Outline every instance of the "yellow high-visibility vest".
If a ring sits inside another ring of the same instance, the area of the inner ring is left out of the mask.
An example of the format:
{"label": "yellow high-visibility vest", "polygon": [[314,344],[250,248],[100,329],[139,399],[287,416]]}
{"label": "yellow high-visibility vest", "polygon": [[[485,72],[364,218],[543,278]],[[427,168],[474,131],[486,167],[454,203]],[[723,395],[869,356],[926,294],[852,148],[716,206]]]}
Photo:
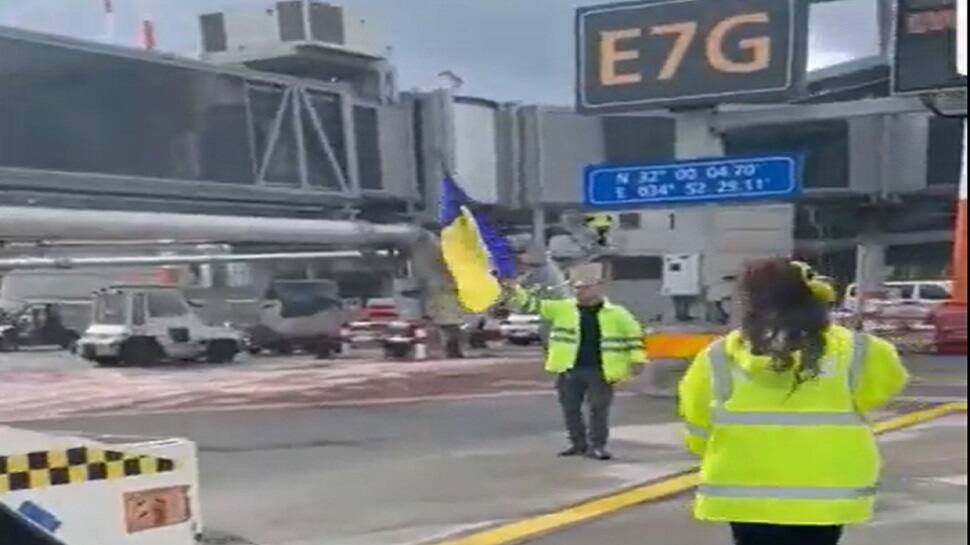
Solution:
{"label": "yellow high-visibility vest", "polygon": [[[643,328],[626,308],[606,302],[598,315],[601,332],[600,346],[604,375],[608,382],[615,383],[629,379],[632,375],[634,366],[646,363]],[[525,312],[539,315],[551,325],[548,350],[545,369],[550,373],[561,374],[572,370],[575,366],[580,338],[580,312],[575,299],[552,300],[540,298],[521,288],[516,291],[514,303]]]}
{"label": "yellow high-visibility vest", "polygon": [[794,370],[782,374],[771,369],[770,357],[753,355],[740,332],[734,332],[699,355],[680,384],[680,412],[685,421],[688,447],[702,458],[701,482],[695,507],[695,517],[707,521],[799,525],[841,525],[862,523],[871,519],[882,462],[874,434],[865,414],[887,403],[904,389],[909,377],[894,346],[878,338],[834,326],[826,334],[827,351],[820,363],[821,375],[794,388]]}

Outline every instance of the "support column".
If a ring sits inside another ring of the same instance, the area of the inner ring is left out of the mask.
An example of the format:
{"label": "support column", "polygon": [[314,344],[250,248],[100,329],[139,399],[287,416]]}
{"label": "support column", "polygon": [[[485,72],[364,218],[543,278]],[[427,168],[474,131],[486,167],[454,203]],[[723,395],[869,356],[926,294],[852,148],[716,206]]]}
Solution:
{"label": "support column", "polygon": [[547,252],[546,233],[547,226],[545,210],[541,202],[537,202],[533,204],[532,215],[532,220],[533,236],[530,250],[539,254],[537,255],[543,255]]}
{"label": "support column", "polygon": [[713,121],[713,112],[709,110],[698,110],[679,113],[676,118],[676,133],[675,152],[677,160],[685,160],[710,157],[721,157],[725,154],[723,140],[719,134],[715,131]]}
{"label": "support column", "polygon": [[[676,133],[675,152],[677,160],[688,160],[724,156],[725,152],[723,140],[720,134],[716,131],[713,118],[714,114],[713,110],[692,110],[678,113],[676,117]],[[678,304],[689,305],[691,315],[697,320],[702,320],[711,313],[708,305],[714,304],[703,296],[699,298],[690,297],[675,303],[674,298],[666,298],[662,314],[664,323],[677,323],[677,310]],[[701,263],[702,271],[702,284],[710,288],[707,272],[712,253],[705,248]],[[706,240],[711,240],[716,206],[712,206],[706,212]],[[677,215],[677,209],[670,209],[669,214]]]}
{"label": "support column", "polygon": [[880,54],[884,59],[891,60],[892,52],[892,43],[895,24],[896,4],[896,0],[877,0],[877,13],[879,29],[879,38]]}
{"label": "support column", "polygon": [[861,238],[861,242],[857,248],[856,279],[856,308],[852,309],[855,313],[860,327],[861,327],[863,314],[867,305],[867,301],[873,293],[881,289],[885,281],[886,265],[886,248],[883,244],[876,242],[875,238],[878,234],[878,226],[869,221],[867,227]]}

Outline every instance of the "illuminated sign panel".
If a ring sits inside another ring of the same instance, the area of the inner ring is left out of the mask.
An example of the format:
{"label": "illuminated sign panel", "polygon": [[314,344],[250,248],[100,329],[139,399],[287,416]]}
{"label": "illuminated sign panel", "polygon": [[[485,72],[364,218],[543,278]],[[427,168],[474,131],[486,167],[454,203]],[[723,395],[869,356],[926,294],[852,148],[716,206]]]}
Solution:
{"label": "illuminated sign panel", "polygon": [[757,102],[787,100],[797,89],[804,73],[807,43],[807,4],[796,0],[674,0],[630,3],[583,8],[577,11],[577,108],[585,113],[616,112],[696,106],[733,102]]}
{"label": "illuminated sign panel", "polygon": [[959,74],[957,54],[959,39],[958,30],[959,26],[958,0],[899,0],[897,12],[893,81],[894,92],[898,94],[933,92],[966,88],[967,79]]}

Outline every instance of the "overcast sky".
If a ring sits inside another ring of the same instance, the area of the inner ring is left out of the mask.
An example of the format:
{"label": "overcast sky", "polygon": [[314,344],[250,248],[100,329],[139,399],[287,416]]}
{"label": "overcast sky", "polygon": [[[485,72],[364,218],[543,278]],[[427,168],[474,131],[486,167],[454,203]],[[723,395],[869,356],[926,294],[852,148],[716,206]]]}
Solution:
{"label": "overcast sky", "polygon": [[[595,0],[331,0],[373,21],[392,50],[403,88],[431,86],[439,72],[450,69],[467,81],[462,93],[495,99],[541,103],[570,104],[573,97],[573,15],[575,6],[602,3]],[[271,0],[113,0],[117,14],[116,35],[119,42],[135,45],[139,18],[149,17],[156,21],[159,48],[195,57],[198,49],[197,14],[238,6],[268,7],[276,3]],[[820,67],[856,57],[874,54],[878,48],[875,0],[842,0],[812,7],[811,67]],[[103,0],[0,0],[0,24],[97,40],[106,39],[106,25],[102,12]]]}

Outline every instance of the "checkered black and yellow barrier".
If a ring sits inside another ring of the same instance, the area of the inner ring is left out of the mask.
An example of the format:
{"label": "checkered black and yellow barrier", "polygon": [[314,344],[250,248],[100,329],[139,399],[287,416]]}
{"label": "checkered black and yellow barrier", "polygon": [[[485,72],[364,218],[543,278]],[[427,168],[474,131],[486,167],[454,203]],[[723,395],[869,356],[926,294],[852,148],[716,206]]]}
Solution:
{"label": "checkered black and yellow barrier", "polygon": [[88,447],[79,447],[69,449],[40,451],[21,455],[5,456],[0,454],[0,495],[12,492],[97,481],[114,480],[171,472],[176,469],[174,460]]}

